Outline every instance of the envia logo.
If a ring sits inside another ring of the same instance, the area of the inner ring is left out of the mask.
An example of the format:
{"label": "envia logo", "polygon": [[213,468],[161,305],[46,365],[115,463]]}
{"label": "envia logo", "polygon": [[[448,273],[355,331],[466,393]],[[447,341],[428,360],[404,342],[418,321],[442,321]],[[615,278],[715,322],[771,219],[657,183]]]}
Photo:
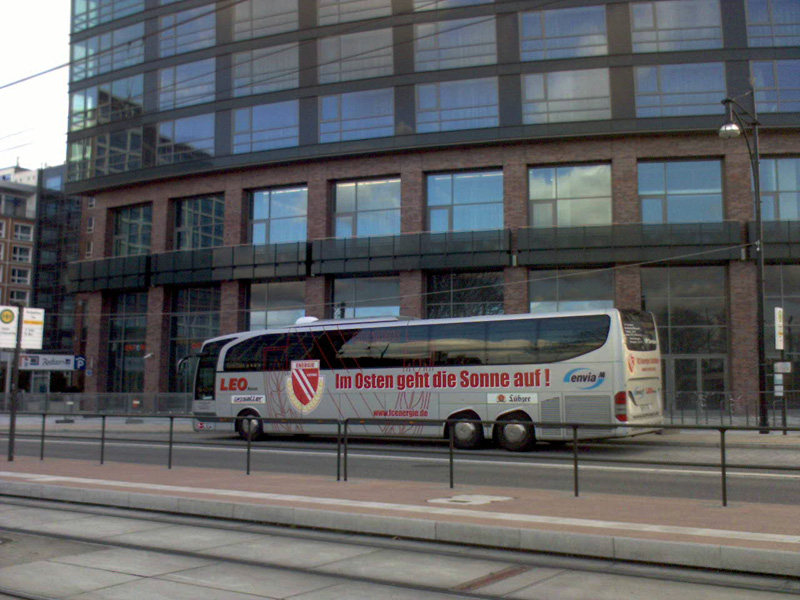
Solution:
{"label": "envia logo", "polygon": [[576,385],[579,389],[588,390],[597,388],[605,382],[605,372],[594,372],[587,368],[577,368],[567,372],[563,379],[564,383]]}

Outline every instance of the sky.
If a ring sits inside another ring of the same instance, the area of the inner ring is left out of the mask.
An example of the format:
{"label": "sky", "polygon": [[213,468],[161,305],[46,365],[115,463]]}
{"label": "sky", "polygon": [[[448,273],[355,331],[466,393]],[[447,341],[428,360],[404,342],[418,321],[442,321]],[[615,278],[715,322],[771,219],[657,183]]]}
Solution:
{"label": "sky", "polygon": [[8,87],[1,87],[20,79],[69,62],[69,36],[70,0],[26,0],[22,2],[5,1],[2,12],[3,32],[0,36],[0,54],[2,61],[0,72],[0,161],[0,169],[18,164],[22,167],[32,169],[63,164],[66,158],[66,136],[68,113],[68,66],[51,73]]}

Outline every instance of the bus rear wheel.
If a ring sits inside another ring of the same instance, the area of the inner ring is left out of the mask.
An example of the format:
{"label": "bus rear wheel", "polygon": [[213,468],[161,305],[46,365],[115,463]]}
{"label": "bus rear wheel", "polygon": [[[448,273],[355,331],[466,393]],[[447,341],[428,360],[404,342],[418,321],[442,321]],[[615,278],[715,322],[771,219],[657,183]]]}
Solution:
{"label": "bus rear wheel", "polygon": [[243,440],[249,439],[253,441],[263,438],[263,423],[259,420],[259,416],[255,411],[247,410],[239,414],[236,423],[236,431]]}
{"label": "bus rear wheel", "polygon": [[452,434],[454,447],[467,450],[480,448],[483,444],[484,439],[483,432],[483,428],[480,422],[465,422],[472,420],[479,421],[478,416],[464,415],[458,415],[452,424],[453,430]]}
{"label": "bus rear wheel", "polygon": [[498,444],[501,448],[510,451],[526,451],[532,449],[536,441],[534,427],[532,423],[526,423],[523,421],[529,421],[528,415],[511,415],[499,418],[500,421],[518,421],[511,423],[497,423],[495,436]]}

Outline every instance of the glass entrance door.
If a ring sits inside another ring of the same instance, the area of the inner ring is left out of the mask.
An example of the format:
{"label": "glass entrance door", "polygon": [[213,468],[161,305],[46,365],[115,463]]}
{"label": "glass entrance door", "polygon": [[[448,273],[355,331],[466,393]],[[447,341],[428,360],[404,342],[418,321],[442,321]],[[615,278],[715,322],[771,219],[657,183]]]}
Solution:
{"label": "glass entrance door", "polygon": [[723,356],[666,356],[664,360],[664,374],[666,394],[666,410],[679,420],[681,415],[696,421],[707,420],[711,414],[717,421],[725,409],[725,402],[727,382],[727,358]]}

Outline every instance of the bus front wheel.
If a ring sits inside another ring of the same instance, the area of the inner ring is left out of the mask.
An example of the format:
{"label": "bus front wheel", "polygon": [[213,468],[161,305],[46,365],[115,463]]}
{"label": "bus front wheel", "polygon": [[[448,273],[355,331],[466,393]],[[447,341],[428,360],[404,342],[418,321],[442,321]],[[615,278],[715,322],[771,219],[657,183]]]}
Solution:
{"label": "bus front wheel", "polygon": [[252,442],[263,437],[263,423],[258,419],[259,415],[254,411],[244,411],[237,416],[241,418],[236,419],[236,429],[240,437],[244,440],[250,439]]}
{"label": "bus front wheel", "polygon": [[512,415],[499,419],[502,421],[517,421],[508,423],[498,423],[496,431],[496,437],[498,445],[502,448],[509,451],[526,451],[531,449],[534,445],[536,441],[534,428],[533,424],[524,422],[529,420],[526,415]]}

